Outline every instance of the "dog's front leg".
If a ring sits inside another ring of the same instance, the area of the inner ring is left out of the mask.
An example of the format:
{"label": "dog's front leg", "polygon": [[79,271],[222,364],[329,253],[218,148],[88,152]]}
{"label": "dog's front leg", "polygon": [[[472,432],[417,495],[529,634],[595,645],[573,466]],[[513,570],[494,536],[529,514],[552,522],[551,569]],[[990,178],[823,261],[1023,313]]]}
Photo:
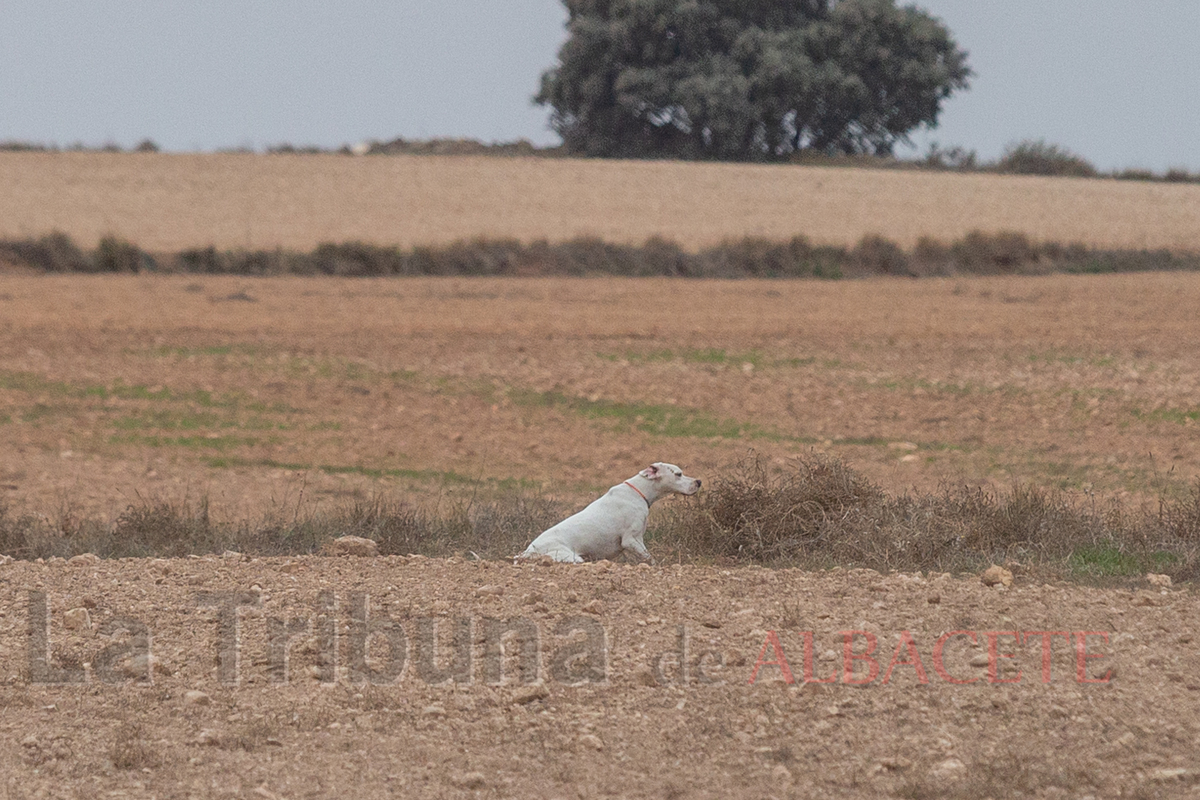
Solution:
{"label": "dog's front leg", "polygon": [[641,560],[646,561],[653,565],[655,562],[653,557],[648,551],[640,538],[630,537],[621,543],[623,550],[627,553],[633,553]]}

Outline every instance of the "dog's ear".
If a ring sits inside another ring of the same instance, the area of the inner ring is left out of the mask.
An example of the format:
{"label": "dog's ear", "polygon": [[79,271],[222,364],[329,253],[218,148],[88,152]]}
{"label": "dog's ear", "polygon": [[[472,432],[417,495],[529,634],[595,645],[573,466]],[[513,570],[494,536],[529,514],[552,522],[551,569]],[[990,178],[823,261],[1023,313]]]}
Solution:
{"label": "dog's ear", "polygon": [[657,465],[651,465],[640,473],[644,477],[649,479],[653,479],[657,477],[659,471]]}

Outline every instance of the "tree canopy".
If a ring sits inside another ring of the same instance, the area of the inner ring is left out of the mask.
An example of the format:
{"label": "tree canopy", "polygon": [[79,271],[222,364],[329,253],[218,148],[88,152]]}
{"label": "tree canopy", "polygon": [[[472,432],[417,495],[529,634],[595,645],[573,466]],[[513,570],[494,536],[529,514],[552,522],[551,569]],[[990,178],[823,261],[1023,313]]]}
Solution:
{"label": "tree canopy", "polygon": [[543,74],[536,102],[552,107],[551,124],[570,152],[598,156],[770,159],[807,149],[830,153],[887,155],[918,126],[935,127],[942,101],[969,84],[967,56],[940,21],[915,7],[898,8],[893,0],[567,0],[569,38],[560,51],[558,64]]}

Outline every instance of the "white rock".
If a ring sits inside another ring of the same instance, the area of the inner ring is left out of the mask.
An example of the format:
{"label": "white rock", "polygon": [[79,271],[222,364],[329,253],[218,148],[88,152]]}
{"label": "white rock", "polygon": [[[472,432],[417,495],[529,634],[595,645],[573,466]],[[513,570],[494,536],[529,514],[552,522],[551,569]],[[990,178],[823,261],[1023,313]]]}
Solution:
{"label": "white rock", "polygon": [[220,744],[220,736],[218,732],[212,729],[202,729],[198,734],[196,738],[196,743],[207,746],[216,746]]}
{"label": "white rock", "polygon": [[482,772],[474,771],[455,776],[451,781],[456,787],[475,790],[484,788],[487,782],[486,777]]}
{"label": "white rock", "polygon": [[581,612],[598,616],[602,615],[604,610],[603,603],[599,600],[592,600],[581,607]]}
{"label": "white rock", "polygon": [[935,765],[930,771],[932,776],[943,779],[956,779],[962,776],[966,769],[965,763],[956,758],[952,757],[944,760]]}
{"label": "white rock", "polygon": [[90,630],[92,626],[89,612],[86,608],[78,607],[64,612],[64,626],[69,630]]}
{"label": "white rock", "polygon": [[1013,573],[1006,569],[997,565],[992,565],[980,575],[981,582],[988,587],[1000,585],[1007,587],[1012,585],[1013,579]]}
{"label": "white rock", "polygon": [[1152,770],[1147,774],[1151,781],[1160,782],[1168,782],[1180,780],[1191,777],[1192,771],[1186,768],[1177,767],[1175,768],[1161,768]]}
{"label": "white rock", "polygon": [[596,751],[601,751],[605,748],[603,741],[597,736],[593,734],[583,734],[578,740],[580,745],[586,748]]}

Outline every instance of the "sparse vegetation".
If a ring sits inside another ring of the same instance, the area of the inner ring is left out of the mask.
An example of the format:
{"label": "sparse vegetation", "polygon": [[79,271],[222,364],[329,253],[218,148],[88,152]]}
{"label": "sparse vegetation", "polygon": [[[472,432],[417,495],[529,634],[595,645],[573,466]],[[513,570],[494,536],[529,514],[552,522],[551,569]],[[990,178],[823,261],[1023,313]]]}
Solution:
{"label": "sparse vegetation", "polygon": [[1099,173],[1092,164],[1080,156],[1058,145],[1048,143],[1044,140],[1027,140],[1009,146],[994,167],[995,171],[1003,173],[1068,177],[1095,177]]}
{"label": "sparse vegetation", "polygon": [[1200,563],[1200,483],[1183,500],[1162,500],[1156,509],[1131,510],[1116,502],[1102,508],[1083,505],[1062,492],[1019,484],[1006,491],[963,486],[946,487],[941,493],[889,495],[838,459],[816,455],[799,459],[784,469],[771,469],[759,458],[751,457],[725,471],[691,503],[677,507],[657,534],[655,544],[685,557],[818,566],[866,567],[881,570],[959,571],[1008,561],[1086,578],[1135,576],[1152,570],[1192,579]]}
{"label": "sparse vegetation", "polygon": [[586,237],[555,243],[483,238],[440,246],[420,246],[408,249],[357,242],[320,244],[309,253],[282,250],[218,250],[214,247],[194,248],[155,258],[132,243],[106,236],[94,251],[86,253],[59,231],[37,239],[0,240],[0,259],[41,272],[154,272],[260,276],[293,274],[353,277],[422,276],[573,276],[602,275],[707,278],[837,278],[887,275],[906,276],[1137,272],[1155,270],[1200,270],[1200,254],[1165,250],[1120,250],[1088,247],[1081,244],[1039,243],[1020,233],[974,231],[950,244],[924,236],[910,252],[882,236],[868,235],[851,248],[813,244],[802,235],[781,243],[754,237],[724,242],[692,254],[673,241],[653,236],[641,246],[616,244]]}
{"label": "sparse vegetation", "polygon": [[49,273],[76,272],[94,272],[94,260],[77,247],[68,235],[60,232],[53,232],[43,237],[0,241],[0,258],[18,265]]}
{"label": "sparse vegetation", "polygon": [[209,500],[147,500],[130,506],[110,524],[96,519],[80,519],[66,510],[54,520],[38,515],[12,515],[5,506],[0,505],[0,553],[26,559],[68,557],[89,551],[106,558],[201,555],[232,550],[260,556],[316,554],[332,539],[349,534],[378,541],[382,555],[424,554],[441,556],[470,551],[483,558],[508,558],[524,547],[535,535],[561,519],[568,511],[558,503],[526,493],[513,493],[491,501],[449,500],[435,509],[420,508],[397,498],[374,497],[352,502],[328,510],[284,511],[257,520],[219,521],[209,514]]}
{"label": "sparse vegetation", "polygon": [[[814,454],[774,469],[754,454],[721,471],[692,502],[673,505],[650,528],[651,549],[663,560],[817,567],[864,567],[884,571],[971,571],[991,563],[1018,562],[1022,567],[1087,580],[1131,577],[1153,571],[1190,581],[1200,574],[1200,483],[1184,499],[1161,499],[1155,508],[1130,508],[1115,501],[1101,507],[1084,505],[1062,492],[1019,484],[1007,491],[964,486],[946,487],[941,493],[890,495],[837,458]],[[131,506],[111,524],[62,516],[59,520],[11,515],[0,505],[0,552],[22,558],[65,557],[89,551],[106,557],[203,555],[231,550],[262,556],[313,554],[339,535],[357,535],[377,541],[382,554],[444,556],[469,551],[482,558],[506,558],[519,551],[534,537],[573,509],[525,490],[489,500],[454,500],[430,509],[380,495],[334,508],[252,521],[216,522],[207,503],[153,501]]]}

